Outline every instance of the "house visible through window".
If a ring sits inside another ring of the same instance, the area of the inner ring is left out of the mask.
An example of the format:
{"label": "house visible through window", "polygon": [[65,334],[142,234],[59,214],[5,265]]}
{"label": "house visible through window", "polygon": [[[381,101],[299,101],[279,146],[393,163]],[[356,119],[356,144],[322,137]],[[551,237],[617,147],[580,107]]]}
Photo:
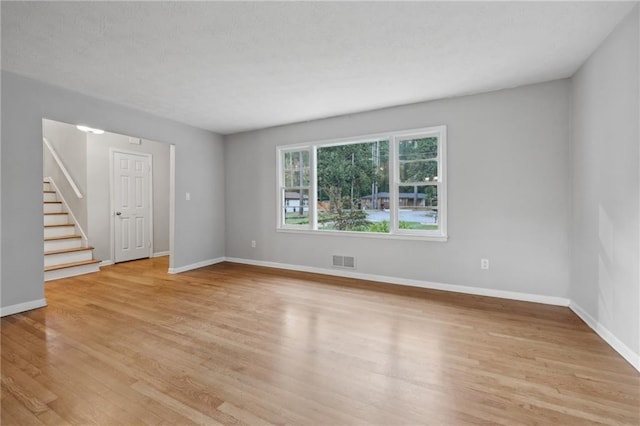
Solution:
{"label": "house visible through window", "polygon": [[370,235],[413,236],[441,240],[446,238],[446,180],[445,176],[446,130],[444,126],[408,131],[396,132],[370,137],[278,148],[280,203],[278,218],[278,228],[284,230],[299,230]]}

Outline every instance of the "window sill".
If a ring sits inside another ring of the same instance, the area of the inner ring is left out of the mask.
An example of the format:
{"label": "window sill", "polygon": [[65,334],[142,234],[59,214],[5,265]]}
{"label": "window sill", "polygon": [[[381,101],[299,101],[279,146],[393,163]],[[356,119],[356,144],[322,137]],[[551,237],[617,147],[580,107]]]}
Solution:
{"label": "window sill", "polygon": [[424,235],[402,234],[391,234],[383,233],[361,232],[339,231],[330,231],[306,229],[284,228],[276,228],[276,232],[309,235],[317,235],[348,237],[381,239],[402,240],[437,242],[445,242],[448,240],[448,236]]}

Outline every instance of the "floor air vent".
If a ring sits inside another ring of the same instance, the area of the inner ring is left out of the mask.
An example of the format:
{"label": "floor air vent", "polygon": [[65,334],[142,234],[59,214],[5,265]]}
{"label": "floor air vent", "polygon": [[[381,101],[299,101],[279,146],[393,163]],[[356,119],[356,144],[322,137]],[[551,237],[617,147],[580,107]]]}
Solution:
{"label": "floor air vent", "polygon": [[347,268],[354,269],[355,267],[355,258],[352,256],[345,256],[333,255],[332,258],[332,265],[335,267]]}

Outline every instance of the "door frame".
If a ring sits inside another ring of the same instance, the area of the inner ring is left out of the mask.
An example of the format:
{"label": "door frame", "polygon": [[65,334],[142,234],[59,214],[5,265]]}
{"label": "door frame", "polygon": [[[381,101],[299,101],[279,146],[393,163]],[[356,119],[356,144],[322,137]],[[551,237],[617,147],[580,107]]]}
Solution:
{"label": "door frame", "polygon": [[[110,241],[111,255],[114,264],[116,263],[115,246],[115,197],[114,182],[115,178],[114,155],[117,153],[147,157],[149,162],[149,180],[148,184],[149,218],[148,222],[149,224],[149,245],[148,249],[149,253],[149,258],[153,257],[154,250],[153,233],[153,154],[111,147],[109,149],[109,163],[110,177],[109,181],[110,191]],[[170,242],[172,239],[172,235],[170,235]]]}

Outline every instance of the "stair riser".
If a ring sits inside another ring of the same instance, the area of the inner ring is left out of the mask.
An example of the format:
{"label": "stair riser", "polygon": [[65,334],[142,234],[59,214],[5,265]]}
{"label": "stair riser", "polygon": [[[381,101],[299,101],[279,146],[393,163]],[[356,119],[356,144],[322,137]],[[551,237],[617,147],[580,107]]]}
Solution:
{"label": "stair riser", "polygon": [[44,236],[45,238],[65,236],[71,235],[75,234],[75,227],[67,226],[59,226],[61,227],[44,228]]}
{"label": "stair riser", "polygon": [[62,208],[62,204],[54,203],[56,204],[49,204],[45,203],[43,209],[44,213],[58,213],[63,211]]}
{"label": "stair riser", "polygon": [[44,265],[45,267],[69,263],[84,261],[92,259],[92,250],[83,250],[83,251],[64,253],[45,255],[44,258]]}
{"label": "stair riser", "polygon": [[55,190],[53,189],[51,184],[47,182],[46,182],[44,183],[43,184],[43,189],[44,191]]}
{"label": "stair riser", "polygon": [[55,193],[44,193],[43,196],[43,201],[58,201]]}
{"label": "stair riser", "polygon": [[74,267],[61,269],[52,271],[48,271],[44,273],[44,277],[45,281],[49,281],[59,279],[80,275],[86,274],[99,271],[99,263],[94,263],[96,264],[78,266]]}
{"label": "stair riser", "polygon": [[66,249],[82,247],[82,243],[80,238],[75,238],[71,239],[48,241],[44,241],[44,251],[50,251]]}
{"label": "stair riser", "polygon": [[65,224],[69,223],[67,214],[64,214],[60,215],[45,215],[44,218],[44,225],[56,225]]}

